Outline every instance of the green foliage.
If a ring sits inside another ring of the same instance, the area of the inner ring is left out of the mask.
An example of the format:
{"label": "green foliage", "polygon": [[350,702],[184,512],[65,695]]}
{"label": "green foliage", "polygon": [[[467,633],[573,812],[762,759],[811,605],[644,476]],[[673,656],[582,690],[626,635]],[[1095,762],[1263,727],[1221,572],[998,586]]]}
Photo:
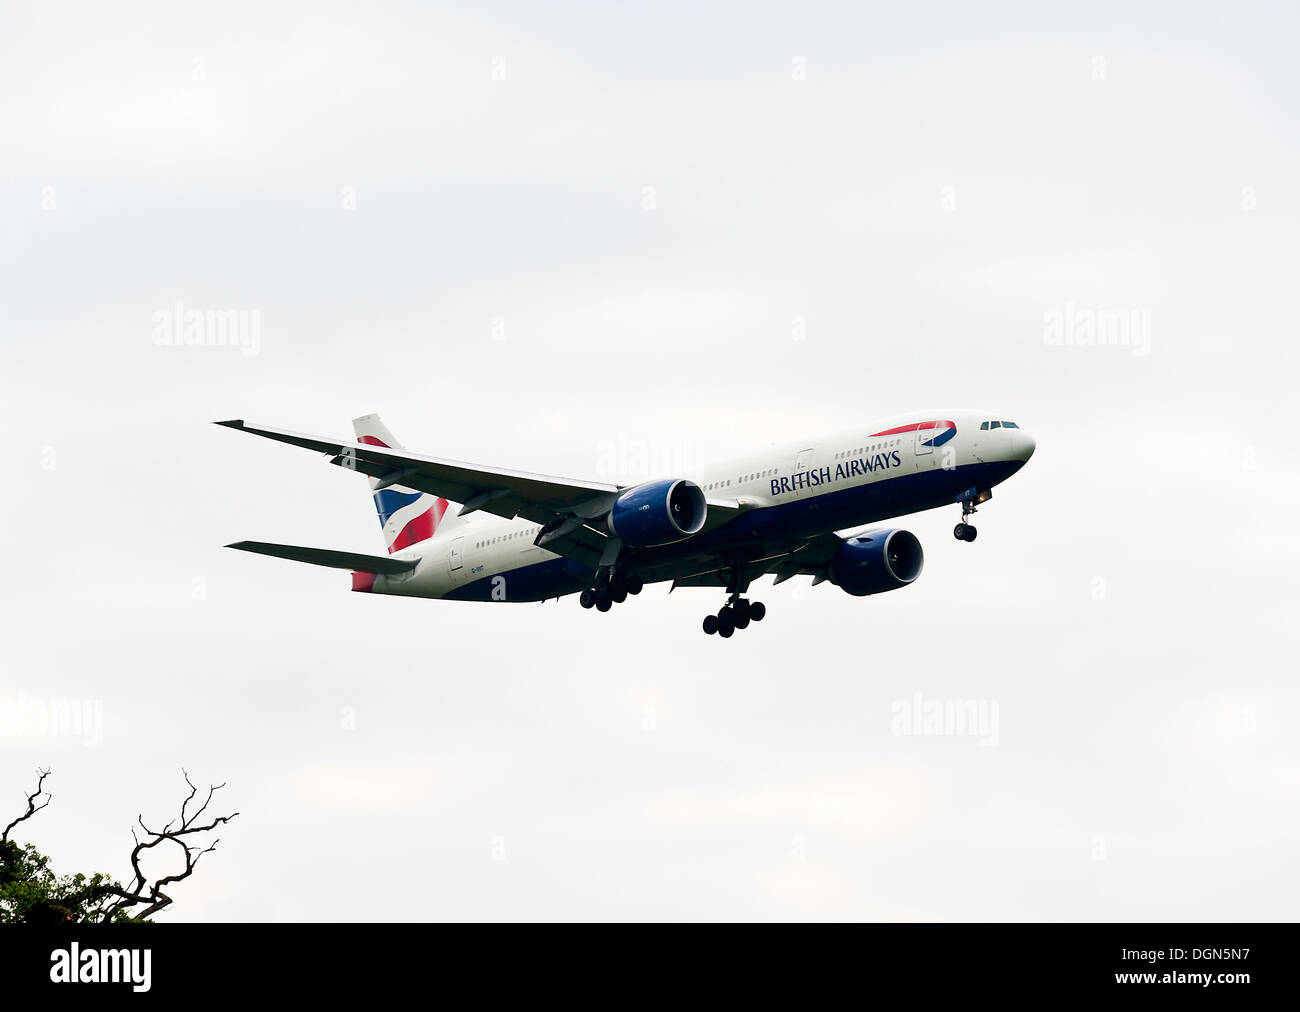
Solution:
{"label": "green foliage", "polygon": [[[107,902],[112,896],[106,891],[113,886],[113,880],[103,873],[57,876],[50,867],[50,859],[31,845],[3,839],[0,843],[0,923],[32,922],[57,923],[103,921]],[[118,911],[110,919],[116,921],[131,921],[125,911]]]}

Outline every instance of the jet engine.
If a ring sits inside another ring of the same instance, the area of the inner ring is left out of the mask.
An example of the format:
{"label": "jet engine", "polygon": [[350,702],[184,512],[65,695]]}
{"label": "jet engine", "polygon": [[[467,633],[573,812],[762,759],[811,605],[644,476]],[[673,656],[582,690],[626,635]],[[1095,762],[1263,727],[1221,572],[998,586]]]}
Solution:
{"label": "jet engine", "polygon": [[924,559],[922,547],[917,537],[908,531],[899,529],[887,529],[870,532],[845,540],[830,561],[829,580],[852,596],[865,596],[894,590],[912,583],[921,573]]}
{"label": "jet engine", "polygon": [[608,524],[610,531],[631,548],[649,548],[675,543],[698,533],[704,525],[707,515],[706,497],[702,489],[692,481],[668,479],[644,483],[621,494],[615,501],[609,513]]}

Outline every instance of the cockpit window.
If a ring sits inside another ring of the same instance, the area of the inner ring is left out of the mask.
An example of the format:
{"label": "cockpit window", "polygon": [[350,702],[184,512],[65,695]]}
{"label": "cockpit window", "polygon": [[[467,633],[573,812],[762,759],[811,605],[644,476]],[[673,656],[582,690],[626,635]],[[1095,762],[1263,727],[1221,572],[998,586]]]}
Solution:
{"label": "cockpit window", "polygon": [[1003,424],[999,421],[993,421],[989,423],[990,429],[998,429]]}
{"label": "cockpit window", "polygon": [[1018,424],[1010,421],[1002,421],[1001,425],[1004,428],[1018,428]]}
{"label": "cockpit window", "polygon": [[987,421],[981,423],[980,430],[988,430],[991,424]]}

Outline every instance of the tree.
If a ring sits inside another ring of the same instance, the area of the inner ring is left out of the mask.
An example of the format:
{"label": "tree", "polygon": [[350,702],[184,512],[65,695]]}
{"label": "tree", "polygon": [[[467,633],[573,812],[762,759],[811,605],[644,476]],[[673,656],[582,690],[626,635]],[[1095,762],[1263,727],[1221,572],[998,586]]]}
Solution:
{"label": "tree", "polygon": [[[136,817],[144,839],[131,827],[135,845],[130,855],[133,876],[128,887],[102,873],[57,876],[49,866],[49,858],[30,844],[20,844],[10,839],[11,832],[49,805],[53,797],[44,787],[52,771],[39,769],[36,789],[26,796],[26,811],[9,823],[0,836],[0,921],[38,924],[95,923],[145,921],[174,902],[162,888],[192,876],[200,857],[216,848],[219,838],[206,843],[207,835],[240,814],[209,816],[209,822],[200,822],[214,795],[225,783],[208,787],[203,802],[190,811],[199,792],[186,772],[181,770],[189,790],[178,816],[159,830],[148,829],[141,816]],[[141,866],[150,851],[166,842],[180,848],[184,858],[183,870],[152,878]]]}

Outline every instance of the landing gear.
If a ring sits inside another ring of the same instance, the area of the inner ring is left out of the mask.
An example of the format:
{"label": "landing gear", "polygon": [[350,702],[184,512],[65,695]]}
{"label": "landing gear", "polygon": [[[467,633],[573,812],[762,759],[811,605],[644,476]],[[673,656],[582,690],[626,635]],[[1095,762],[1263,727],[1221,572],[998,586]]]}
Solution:
{"label": "landing gear", "polygon": [[608,612],[614,604],[620,604],[626,601],[629,596],[639,594],[644,587],[644,579],[635,575],[612,571],[606,567],[598,573],[594,587],[582,591],[579,598],[580,605],[585,609],[595,608],[602,612]]}
{"label": "landing gear", "polygon": [[747,628],[751,622],[760,622],[766,616],[766,606],[761,602],[751,602],[733,593],[716,615],[707,615],[703,621],[703,631],[710,636],[716,633],[723,638],[729,638],[735,631]]}
{"label": "landing gear", "polygon": [[730,638],[734,633],[736,629],[734,618],[729,609],[725,607],[719,613],[717,620],[718,624],[718,633],[721,638]]}
{"label": "landing gear", "polygon": [[974,525],[965,522],[967,517],[977,511],[976,502],[986,501],[992,493],[982,493],[978,499],[967,499],[962,502],[962,521],[955,526],[953,531],[955,539],[967,542],[972,542],[976,539],[977,531]]}

